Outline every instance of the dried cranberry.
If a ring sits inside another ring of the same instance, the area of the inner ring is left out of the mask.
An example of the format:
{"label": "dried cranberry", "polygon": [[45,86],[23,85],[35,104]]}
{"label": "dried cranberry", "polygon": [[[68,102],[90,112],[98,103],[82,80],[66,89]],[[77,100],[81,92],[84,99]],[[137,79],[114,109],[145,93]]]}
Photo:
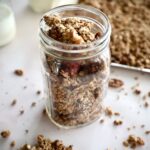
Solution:
{"label": "dried cranberry", "polygon": [[79,70],[80,66],[80,64],[76,62],[64,62],[61,67],[61,72],[63,69],[63,72],[67,73],[72,77],[76,76]]}

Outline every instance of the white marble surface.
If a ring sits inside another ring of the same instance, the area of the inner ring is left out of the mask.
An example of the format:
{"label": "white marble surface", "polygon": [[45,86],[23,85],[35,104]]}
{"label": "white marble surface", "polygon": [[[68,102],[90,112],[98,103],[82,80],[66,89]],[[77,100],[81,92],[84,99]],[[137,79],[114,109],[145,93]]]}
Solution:
{"label": "white marble surface", "polygon": [[[17,28],[17,34],[15,40],[10,44],[4,47],[0,48],[0,131],[7,129],[11,130],[11,136],[7,139],[0,138],[0,150],[7,150],[11,149],[9,145],[12,140],[16,140],[16,148],[25,143],[32,143],[37,134],[42,134],[53,139],[62,139],[65,144],[73,144],[75,150],[106,150],[108,147],[111,150],[126,150],[122,145],[122,141],[126,139],[129,134],[134,134],[143,137],[146,145],[137,149],[140,150],[150,150],[150,135],[144,135],[145,130],[150,130],[150,107],[146,109],[143,105],[144,103],[142,99],[143,95],[150,91],[150,74],[144,74],[137,72],[113,68],[111,76],[122,79],[125,83],[124,90],[119,93],[120,89],[109,89],[108,94],[104,101],[105,106],[111,106],[114,111],[120,112],[121,116],[119,117],[105,118],[105,122],[101,125],[98,121],[86,127],[72,130],[60,130],[51,123],[48,118],[42,116],[42,111],[45,102],[42,97],[42,95],[38,96],[36,94],[36,90],[42,90],[43,88],[42,76],[40,72],[40,61],[38,45],[38,38],[37,33],[39,20],[41,15],[39,14],[34,14],[27,6],[27,1],[14,0],[13,7],[16,14]],[[140,96],[135,96],[130,88],[138,83],[140,83],[139,87],[142,92]],[[14,76],[13,71],[18,68],[24,69],[24,76],[20,77]],[[119,119],[123,120],[123,125],[116,127],[112,126],[115,119]],[[17,104],[13,107],[10,105],[13,99],[17,99]],[[31,103],[35,101],[37,104],[35,108],[31,108]],[[129,131],[127,131],[127,127],[131,127],[136,125],[136,128]],[[19,115],[19,111],[24,109],[25,113],[21,116]],[[30,130],[28,134],[24,133],[26,129]],[[139,127],[143,124],[145,124],[145,128]],[[137,80],[133,79],[136,76],[140,78]],[[116,100],[119,94],[120,99]],[[150,102],[150,97],[146,99]],[[26,90],[23,86],[27,86]]]}

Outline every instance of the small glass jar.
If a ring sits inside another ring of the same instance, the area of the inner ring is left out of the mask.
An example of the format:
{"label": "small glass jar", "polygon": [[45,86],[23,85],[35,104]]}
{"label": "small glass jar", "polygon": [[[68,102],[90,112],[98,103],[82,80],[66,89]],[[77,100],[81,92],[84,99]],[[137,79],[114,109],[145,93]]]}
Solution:
{"label": "small glass jar", "polygon": [[11,7],[11,1],[9,0],[0,0],[0,46],[3,46],[7,44],[13,40],[15,36],[16,32],[16,26],[14,14]]}
{"label": "small glass jar", "polygon": [[98,10],[94,8],[89,6],[75,5],[67,5],[52,9],[47,13],[44,16],[58,15],[63,18],[74,17],[78,17],[82,19],[89,20],[87,21],[94,23],[93,32],[98,32],[99,30],[102,34],[101,38],[91,43],[87,44],[68,44],[57,41],[47,36],[46,31],[46,26],[42,17],[40,24],[40,33],[39,31],[40,43],[41,55],[44,73],[44,77],[46,80],[45,84],[46,88],[47,102],[46,107],[48,115],[52,122],[56,125],[63,128],[73,128],[89,124],[93,122],[98,119],[101,115],[103,110],[102,103],[108,87],[108,81],[110,69],[110,55],[109,44],[110,40],[111,28],[109,21],[105,14]]}

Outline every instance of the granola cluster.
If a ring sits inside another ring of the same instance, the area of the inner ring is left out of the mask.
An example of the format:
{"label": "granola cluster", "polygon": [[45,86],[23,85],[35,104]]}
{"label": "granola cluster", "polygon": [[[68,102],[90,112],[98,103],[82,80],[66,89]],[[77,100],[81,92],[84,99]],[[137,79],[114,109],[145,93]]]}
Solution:
{"label": "granola cluster", "polygon": [[44,16],[44,20],[46,24],[50,27],[48,31],[48,36],[58,41],[65,43],[76,44],[80,44],[89,43],[99,38],[101,34],[99,33],[101,32],[95,33],[93,33],[92,30],[93,25],[92,23],[87,21],[88,20],[82,20],[78,18],[72,17],[73,18],[68,18],[64,19],[58,16]]}
{"label": "granola cluster", "polygon": [[[48,105],[48,110],[51,118],[56,123],[62,126],[69,126],[73,127],[91,122],[97,119],[100,115],[102,111],[102,102],[105,91],[107,87],[109,72],[109,56],[107,57],[103,56],[103,54],[86,59],[78,60],[69,60],[59,59],[54,56],[50,54],[45,54],[45,59],[44,66],[46,70],[47,79],[49,90],[48,92],[50,96],[50,102]],[[57,16],[44,16],[44,21],[48,27],[47,34],[49,37],[54,39],[63,43],[76,44],[85,44],[90,43],[96,40],[101,36],[100,32],[96,33],[94,29],[94,24],[86,20],[81,19],[76,17],[66,18],[61,18]],[[61,53],[62,58],[64,56],[68,58],[71,54],[69,54],[69,49],[67,54]],[[80,55],[84,55],[83,53],[81,54],[73,54],[74,58],[75,57]],[[73,48],[71,48],[74,50],[79,51]]]}
{"label": "granola cluster", "polygon": [[123,64],[131,66],[150,69],[150,29],[150,1],[148,0],[127,0],[129,1],[123,0],[104,0],[106,1],[100,0],[80,0],[80,3],[82,3],[90,5],[95,7],[101,10],[108,15],[109,18],[112,26],[111,46],[112,58],[112,62]]}
{"label": "granola cluster", "polygon": [[133,135],[129,135],[128,139],[127,140],[123,142],[123,144],[125,147],[129,147],[134,149],[140,146],[143,146],[145,144],[143,140],[144,139],[142,139],[139,137]]}
{"label": "granola cluster", "polygon": [[51,141],[50,139],[46,139],[43,135],[39,135],[37,138],[37,143],[33,146],[26,144],[19,149],[20,150],[73,150],[73,149],[71,145],[66,147],[66,146],[63,145],[62,141],[57,140],[55,141]]}

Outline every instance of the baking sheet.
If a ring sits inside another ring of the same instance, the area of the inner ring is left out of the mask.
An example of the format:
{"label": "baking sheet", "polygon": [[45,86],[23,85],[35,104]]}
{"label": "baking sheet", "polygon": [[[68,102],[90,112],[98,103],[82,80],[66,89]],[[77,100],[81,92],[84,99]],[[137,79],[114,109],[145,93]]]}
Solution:
{"label": "baking sheet", "polygon": [[143,72],[150,73],[150,69],[141,68],[129,66],[115,63],[111,63],[111,66],[122,68],[127,69],[138,71]]}

